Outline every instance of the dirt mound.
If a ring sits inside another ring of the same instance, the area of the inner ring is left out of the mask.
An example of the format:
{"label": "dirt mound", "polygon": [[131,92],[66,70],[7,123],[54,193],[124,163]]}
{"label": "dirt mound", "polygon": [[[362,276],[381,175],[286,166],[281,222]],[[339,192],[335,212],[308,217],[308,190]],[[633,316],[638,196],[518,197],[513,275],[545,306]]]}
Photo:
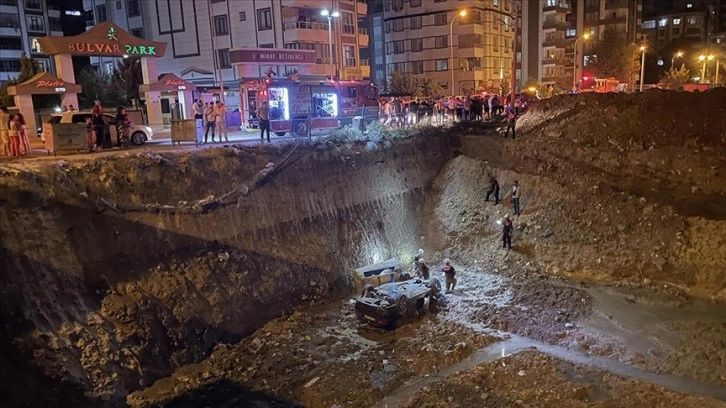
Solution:
{"label": "dirt mound", "polygon": [[716,89],[702,94],[696,93],[665,91],[656,90],[643,93],[621,94],[588,93],[579,95],[563,95],[544,100],[534,104],[528,113],[521,118],[519,125],[522,131],[545,130],[546,134],[560,132],[566,137],[577,135],[580,144],[603,142],[640,145],[644,148],[668,146],[724,146],[726,142],[726,117],[723,113],[726,109],[726,89]]}

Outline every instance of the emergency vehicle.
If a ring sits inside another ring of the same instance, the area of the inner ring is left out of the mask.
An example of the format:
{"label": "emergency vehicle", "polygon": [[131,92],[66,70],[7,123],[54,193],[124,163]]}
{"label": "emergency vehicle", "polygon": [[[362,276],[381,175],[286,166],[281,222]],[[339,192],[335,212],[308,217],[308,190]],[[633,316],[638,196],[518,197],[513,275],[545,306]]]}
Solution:
{"label": "emergency vehicle", "polygon": [[354,118],[358,117],[364,120],[378,115],[378,88],[369,81],[332,81],[324,77],[310,76],[298,76],[290,78],[280,78],[268,77],[242,83],[240,92],[243,120],[251,127],[258,127],[257,109],[263,101],[268,102],[270,125],[270,130],[281,137],[289,132],[296,136],[306,136],[313,130],[335,129],[353,122]]}

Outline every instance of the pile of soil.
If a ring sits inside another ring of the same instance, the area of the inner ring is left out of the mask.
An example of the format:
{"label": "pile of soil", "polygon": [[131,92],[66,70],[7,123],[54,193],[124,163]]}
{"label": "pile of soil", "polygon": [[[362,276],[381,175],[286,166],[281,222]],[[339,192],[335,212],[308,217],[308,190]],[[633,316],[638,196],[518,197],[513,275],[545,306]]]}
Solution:
{"label": "pile of soil", "polygon": [[486,365],[481,365],[423,388],[400,405],[401,408],[423,407],[428,408],[439,408],[485,406],[495,408],[526,407],[550,408],[571,407],[647,407],[654,408],[677,407],[688,408],[697,406],[707,408],[722,407],[723,402],[672,392],[651,384],[606,373],[599,370],[562,361],[535,351],[525,351]]}
{"label": "pile of soil", "polygon": [[[514,179],[520,182],[522,215],[514,218],[516,253],[533,257],[527,261],[550,274],[589,280],[649,283],[656,281],[686,288],[695,295],[726,299],[726,180],[722,175],[726,164],[726,116],[716,113],[726,111],[726,89],[700,94],[659,92],[636,95],[591,94],[553,98],[539,103],[521,117],[517,140],[504,142],[495,135],[462,138],[462,155],[449,163],[434,185],[442,194],[437,212],[451,240],[444,247],[452,247],[471,258],[484,253],[493,253],[495,246],[479,240],[484,237],[496,241],[500,228],[496,221],[512,211],[509,195]],[[482,201],[491,175],[496,176],[502,188],[503,204],[496,207]]]}

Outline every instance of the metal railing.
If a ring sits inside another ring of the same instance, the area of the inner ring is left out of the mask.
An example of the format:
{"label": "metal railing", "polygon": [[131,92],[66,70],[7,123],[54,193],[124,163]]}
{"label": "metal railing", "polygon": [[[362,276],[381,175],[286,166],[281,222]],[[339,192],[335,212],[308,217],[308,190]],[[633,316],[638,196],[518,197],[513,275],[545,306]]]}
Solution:
{"label": "metal railing", "polygon": [[367,29],[363,28],[360,28],[358,29],[359,35],[368,35],[368,33]]}
{"label": "metal railing", "polygon": [[330,64],[334,63],[334,60],[331,58],[320,57],[316,57],[315,59],[315,63],[318,64],[330,65]]}
{"label": "metal railing", "polygon": [[360,66],[368,66],[370,65],[369,60],[370,59],[363,59],[361,60],[360,61]]}
{"label": "metal railing", "polygon": [[346,67],[355,67],[356,65],[356,58],[352,57],[353,58],[344,58],[343,63],[345,68]]}
{"label": "metal railing", "polygon": [[299,21],[297,22],[288,22],[284,23],[284,30],[295,29],[321,30],[328,31],[328,23],[312,22]]}

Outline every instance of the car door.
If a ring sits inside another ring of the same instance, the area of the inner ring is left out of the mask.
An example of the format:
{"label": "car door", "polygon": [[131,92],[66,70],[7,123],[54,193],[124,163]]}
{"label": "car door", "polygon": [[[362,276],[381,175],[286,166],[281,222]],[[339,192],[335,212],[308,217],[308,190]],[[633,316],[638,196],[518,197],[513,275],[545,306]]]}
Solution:
{"label": "car door", "polygon": [[116,126],[117,122],[116,117],[108,114],[104,114],[104,117],[109,126],[110,130],[109,131],[111,136],[111,140],[115,143],[116,140],[118,140],[118,131]]}

